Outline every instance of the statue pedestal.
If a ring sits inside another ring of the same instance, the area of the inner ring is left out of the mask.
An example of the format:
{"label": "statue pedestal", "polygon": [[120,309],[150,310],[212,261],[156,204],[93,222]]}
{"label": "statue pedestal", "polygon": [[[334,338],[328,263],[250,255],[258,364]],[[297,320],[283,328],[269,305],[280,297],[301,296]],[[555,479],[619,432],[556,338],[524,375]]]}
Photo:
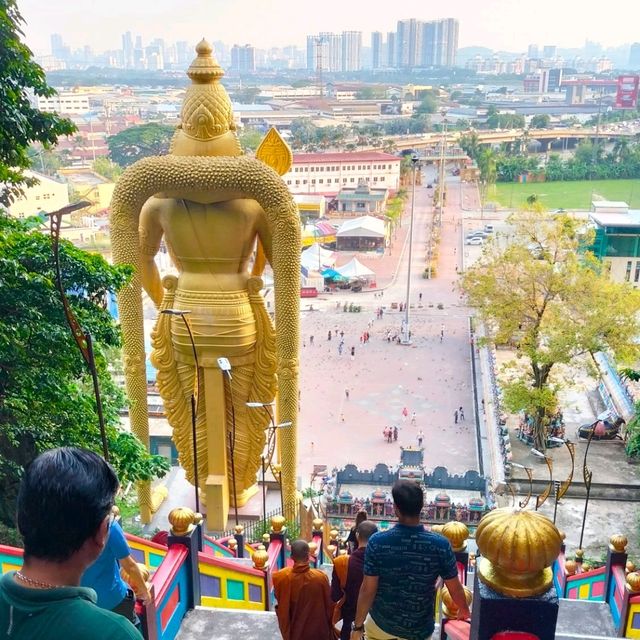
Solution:
{"label": "statue pedestal", "polygon": [[227,478],[223,475],[208,475],[206,482],[205,490],[206,502],[206,524],[209,531],[221,532],[226,530],[227,526],[227,519],[229,511],[229,494]]}
{"label": "statue pedestal", "polygon": [[521,598],[505,596],[495,591],[480,581],[476,573],[474,588],[473,610],[470,636],[470,640],[490,640],[497,634],[504,631],[521,632],[531,634],[539,640],[554,640],[559,606],[556,590],[553,585],[543,594],[536,596]]}

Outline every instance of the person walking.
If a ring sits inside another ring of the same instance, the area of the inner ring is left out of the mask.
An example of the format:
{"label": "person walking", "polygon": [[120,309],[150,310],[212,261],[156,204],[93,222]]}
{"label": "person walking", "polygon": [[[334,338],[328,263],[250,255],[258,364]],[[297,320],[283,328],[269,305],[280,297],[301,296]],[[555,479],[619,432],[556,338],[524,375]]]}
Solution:
{"label": "person walking", "polygon": [[422,298],[423,294],[421,293],[419,293],[419,302],[422,302]]}
{"label": "person walking", "polygon": [[454,423],[457,424],[458,422],[459,414],[457,409],[454,413]]}
{"label": "person walking", "polygon": [[351,361],[354,361],[355,357],[355,348],[353,345],[351,348],[351,353],[350,355]]}
{"label": "person walking", "polygon": [[309,339],[309,343],[311,347],[312,346],[314,345],[314,335],[311,335]]}
{"label": "person walking", "polygon": [[445,326],[444,324],[441,325],[440,337],[440,341],[442,344],[444,336]]}
{"label": "person walking", "polygon": [[412,414],[411,423],[411,425],[415,426],[417,422],[416,414],[415,410]]}
{"label": "person walking", "polygon": [[276,612],[283,640],[331,640],[333,636],[333,605],[328,577],[321,570],[309,568],[309,544],[303,540],[295,540],[291,545],[290,555],[295,565],[276,571],[273,575],[273,585],[275,597],[277,601]]}
{"label": "person walking", "polygon": [[353,528],[353,542],[355,547],[350,555],[340,555],[333,562],[333,571],[331,585],[331,597],[335,604],[333,619],[334,625],[342,619],[342,626],[339,635],[340,640],[350,640],[351,628],[355,617],[358,595],[363,578],[363,570],[366,547],[371,536],[378,531],[376,524],[371,521],[367,520],[365,511],[365,518]]}
{"label": "person walking", "polygon": [[331,341],[332,337],[332,333],[331,330],[328,330],[328,338],[327,336],[328,341]]}
{"label": "person walking", "polygon": [[418,446],[421,447],[422,447],[423,442],[424,434],[422,430],[420,430],[417,436]]}
{"label": "person walking", "polygon": [[463,408],[462,405],[460,408],[459,406],[458,413],[460,422],[464,421],[465,419]]}
{"label": "person walking", "polygon": [[397,480],[392,489],[393,503],[398,522],[395,526],[384,532],[377,532],[370,539],[365,550],[364,575],[358,598],[356,613],[352,627],[351,640],[361,640],[365,632],[367,640],[428,640],[434,631],[435,587],[438,578],[442,578],[458,610],[458,619],[469,619],[470,613],[462,585],[459,580],[456,560],[449,541],[441,535],[426,531],[420,520],[421,511],[424,504],[423,490],[417,482],[410,480]]}
{"label": "person walking", "polygon": [[394,442],[398,440],[398,427],[396,426],[394,426],[393,431],[393,438]]}
{"label": "person walking", "polygon": [[402,418],[404,423],[406,423],[406,420],[408,416],[408,410],[406,406],[405,406],[402,411]]}
{"label": "person walking", "polygon": [[350,393],[348,388],[345,388],[345,396],[346,400],[349,400],[350,398]]}

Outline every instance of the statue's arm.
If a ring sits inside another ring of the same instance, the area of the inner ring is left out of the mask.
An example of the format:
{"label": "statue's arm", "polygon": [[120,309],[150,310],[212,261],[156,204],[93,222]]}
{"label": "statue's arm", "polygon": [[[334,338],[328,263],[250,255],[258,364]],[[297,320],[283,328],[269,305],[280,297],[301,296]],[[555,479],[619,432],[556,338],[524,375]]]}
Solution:
{"label": "statue's arm", "polygon": [[265,212],[261,209],[261,214],[258,219],[257,231],[260,242],[262,246],[268,262],[272,265],[272,237],[271,233]]}
{"label": "statue's arm", "polygon": [[141,211],[139,222],[140,248],[140,273],[142,286],[157,307],[161,304],[163,296],[163,289],[159,271],[154,259],[159,250],[163,234],[163,230],[160,221],[160,208],[157,202],[152,198],[146,202]]}

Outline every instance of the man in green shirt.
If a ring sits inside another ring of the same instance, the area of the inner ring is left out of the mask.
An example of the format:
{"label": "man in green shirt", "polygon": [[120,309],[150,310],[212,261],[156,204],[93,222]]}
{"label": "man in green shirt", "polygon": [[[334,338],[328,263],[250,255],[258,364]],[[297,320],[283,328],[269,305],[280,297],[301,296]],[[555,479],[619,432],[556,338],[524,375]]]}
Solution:
{"label": "man in green shirt", "polygon": [[24,565],[19,571],[7,573],[0,580],[0,640],[142,640],[139,632],[123,617],[97,607],[94,589],[79,587],[81,576],[100,554],[105,545],[112,520],[111,511],[119,482],[112,467],[96,454],[82,449],[58,448],[44,453],[34,460],[23,477],[18,498],[18,527],[24,541]]}

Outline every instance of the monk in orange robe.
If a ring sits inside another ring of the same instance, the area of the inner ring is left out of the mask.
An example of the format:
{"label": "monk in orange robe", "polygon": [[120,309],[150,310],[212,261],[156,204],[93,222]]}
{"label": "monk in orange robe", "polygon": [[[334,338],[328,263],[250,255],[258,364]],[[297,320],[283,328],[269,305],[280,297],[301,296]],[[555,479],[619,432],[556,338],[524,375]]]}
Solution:
{"label": "monk in orange robe", "polygon": [[309,568],[309,544],[303,540],[296,540],[291,545],[291,556],[295,565],[273,573],[274,592],[277,602],[276,611],[283,640],[330,640],[334,638],[332,627],[333,604],[330,594],[330,587],[327,576],[320,570]]}

